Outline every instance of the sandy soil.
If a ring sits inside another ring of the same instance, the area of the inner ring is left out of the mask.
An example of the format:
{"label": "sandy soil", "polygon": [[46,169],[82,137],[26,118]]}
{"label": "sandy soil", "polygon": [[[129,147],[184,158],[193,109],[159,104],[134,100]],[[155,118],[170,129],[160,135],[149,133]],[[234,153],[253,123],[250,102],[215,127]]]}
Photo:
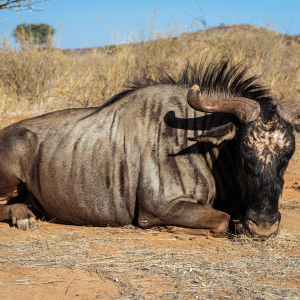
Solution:
{"label": "sandy soil", "polygon": [[283,194],[280,200],[280,210],[282,215],[281,232],[273,241],[261,242],[253,242],[245,238],[223,239],[206,236],[179,235],[153,230],[142,230],[130,226],[123,228],[98,228],[70,226],[37,221],[36,230],[23,232],[4,222],[0,223],[0,299],[180,299],[300,299],[300,143],[286,173]]}

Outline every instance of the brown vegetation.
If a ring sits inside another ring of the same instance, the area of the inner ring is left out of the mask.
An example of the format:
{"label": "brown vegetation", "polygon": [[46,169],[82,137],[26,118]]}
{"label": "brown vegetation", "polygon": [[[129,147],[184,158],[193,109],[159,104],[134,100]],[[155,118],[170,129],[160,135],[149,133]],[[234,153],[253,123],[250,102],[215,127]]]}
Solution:
{"label": "brown vegetation", "polygon": [[245,65],[252,66],[249,75],[255,74],[261,76],[261,80],[267,87],[271,88],[277,102],[291,98],[300,99],[300,44],[298,38],[281,34],[269,29],[246,25],[239,25],[223,26],[195,32],[181,34],[180,29],[167,28],[163,30],[155,30],[151,22],[138,35],[138,42],[100,48],[77,50],[61,50],[56,48],[51,39],[44,45],[37,45],[25,40],[16,48],[4,39],[0,46],[0,107],[2,112],[9,115],[14,114],[39,114],[68,107],[84,107],[100,105],[112,96],[125,88],[127,82],[145,75],[155,79],[162,70],[176,77],[184,67],[188,61],[195,62],[204,58],[208,61],[215,60],[226,60],[230,58],[235,62],[243,60]]}

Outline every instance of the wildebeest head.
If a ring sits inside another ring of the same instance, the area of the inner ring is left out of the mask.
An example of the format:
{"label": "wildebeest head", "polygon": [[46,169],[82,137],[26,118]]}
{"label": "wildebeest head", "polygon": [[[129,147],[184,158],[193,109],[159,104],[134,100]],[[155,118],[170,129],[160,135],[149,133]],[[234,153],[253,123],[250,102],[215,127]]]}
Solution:
{"label": "wildebeest head", "polygon": [[194,85],[188,92],[187,100],[191,107],[198,111],[214,113],[228,113],[237,117],[239,124],[230,123],[213,128],[200,136],[189,139],[200,142],[210,142],[214,144],[219,144],[225,140],[237,139],[238,143],[238,163],[241,180],[244,184],[244,192],[246,196],[246,207],[242,222],[245,233],[249,236],[257,238],[267,238],[277,233],[281,217],[278,207],[279,198],[282,192],[283,186],[283,175],[294,152],[295,148],[295,130],[299,132],[299,126],[294,124],[300,115],[300,101],[292,100],[285,101],[277,104],[267,103],[261,105],[256,101],[240,97],[236,97],[218,100],[206,99],[200,96],[200,86]]}

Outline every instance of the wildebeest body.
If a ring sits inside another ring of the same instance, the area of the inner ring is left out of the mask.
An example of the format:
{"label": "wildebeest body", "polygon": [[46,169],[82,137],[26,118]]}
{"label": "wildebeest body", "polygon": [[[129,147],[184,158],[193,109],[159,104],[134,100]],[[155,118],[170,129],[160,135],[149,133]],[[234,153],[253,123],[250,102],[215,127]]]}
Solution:
{"label": "wildebeest body", "polygon": [[[294,117],[290,116],[285,106],[275,106],[259,85],[252,84],[255,78],[243,80],[244,73],[237,66],[230,68],[226,62],[217,67],[210,66],[207,70],[195,69],[202,74],[187,79],[184,72],[180,85],[170,78],[163,78],[161,83],[145,79],[146,84],[141,84],[112,98],[100,108],[63,110],[13,124],[0,132],[0,194],[7,197],[17,189],[19,198],[27,194],[36,209],[49,218],[62,223],[99,226],[106,225],[120,226],[133,223],[145,228],[160,225],[170,225],[194,228],[206,228],[218,231],[228,231],[230,217],[226,212],[237,210],[243,215],[244,225],[250,235],[269,236],[278,230],[281,215],[278,211],[278,201],[283,185],[283,173],[295,148],[293,128],[289,123]],[[0,220],[29,218],[33,215],[23,207],[14,205],[0,206]],[[189,89],[196,80],[200,85]]]}
{"label": "wildebeest body", "polygon": [[[187,141],[187,137],[201,134],[205,124],[199,119],[205,113],[197,112],[188,106],[186,102],[187,89],[171,86],[158,86],[149,88],[149,92],[139,91],[126,97],[115,104],[104,108],[100,113],[81,120],[93,111],[93,109],[76,109],[60,111],[32,119],[22,121],[7,128],[2,133],[2,137],[25,131],[30,144],[30,159],[21,152],[18,159],[27,159],[25,166],[17,176],[26,184],[28,191],[32,194],[47,217],[65,223],[92,225],[125,225],[133,222],[136,213],[144,208],[153,214],[168,208],[170,204],[183,199],[212,206],[215,195],[215,184],[210,170],[203,156],[198,154],[200,149],[194,148],[192,152],[180,156],[180,152],[195,143]],[[183,125],[197,130],[186,130],[178,123],[186,119],[190,120]],[[164,123],[169,114],[173,127]],[[147,225],[152,221],[146,219],[140,221]],[[22,143],[14,139],[12,143]],[[194,118],[199,118],[197,123]],[[211,123],[205,125],[211,127]]]}

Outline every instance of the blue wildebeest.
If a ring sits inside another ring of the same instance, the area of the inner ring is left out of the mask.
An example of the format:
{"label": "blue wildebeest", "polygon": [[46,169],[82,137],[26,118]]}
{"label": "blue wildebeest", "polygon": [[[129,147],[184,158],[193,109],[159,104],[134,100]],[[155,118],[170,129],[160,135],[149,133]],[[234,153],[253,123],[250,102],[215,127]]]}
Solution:
{"label": "blue wildebeest", "polygon": [[28,197],[36,210],[43,215],[60,223],[97,226],[134,224],[143,228],[168,225],[199,230],[208,229],[215,233],[228,232],[232,211],[239,211],[245,234],[257,238],[266,238],[277,233],[281,217],[277,207],[283,186],[283,175],[295,148],[295,131],[299,128],[294,124],[300,113],[300,103],[293,100],[285,101],[275,105],[265,89],[258,84],[256,77],[245,78],[247,69],[226,62],[216,64],[188,66],[176,80],[165,74],[156,81],[145,78],[135,82],[129,89],[113,97],[99,108],[73,109],[58,111],[10,125],[0,132],[0,195],[7,198],[14,193],[6,205],[0,205],[0,221],[11,220],[24,230],[34,226],[34,215],[23,202]]}

